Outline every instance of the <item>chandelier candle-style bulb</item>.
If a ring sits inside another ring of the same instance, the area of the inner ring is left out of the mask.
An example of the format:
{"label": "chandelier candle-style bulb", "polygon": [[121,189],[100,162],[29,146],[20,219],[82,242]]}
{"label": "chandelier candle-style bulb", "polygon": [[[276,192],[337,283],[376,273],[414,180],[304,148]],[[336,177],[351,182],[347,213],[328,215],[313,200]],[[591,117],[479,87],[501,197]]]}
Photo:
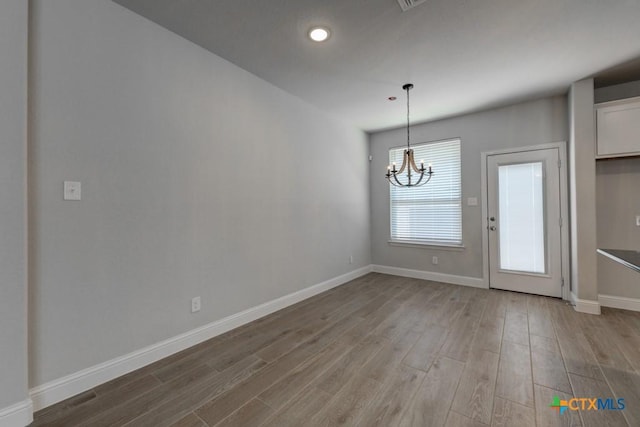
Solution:
{"label": "chandelier candle-style bulb", "polygon": [[[413,88],[413,84],[408,83],[402,87],[407,93],[407,149],[404,149],[402,166],[397,171],[395,162],[390,166],[387,167],[386,177],[389,183],[397,187],[415,187],[424,185],[429,182],[433,174],[432,166],[429,162],[428,170],[425,169],[424,160],[420,160],[420,168],[416,165],[414,157],[414,151],[410,147],[410,127],[409,104],[409,90]],[[406,169],[406,179],[404,184],[399,178]]]}

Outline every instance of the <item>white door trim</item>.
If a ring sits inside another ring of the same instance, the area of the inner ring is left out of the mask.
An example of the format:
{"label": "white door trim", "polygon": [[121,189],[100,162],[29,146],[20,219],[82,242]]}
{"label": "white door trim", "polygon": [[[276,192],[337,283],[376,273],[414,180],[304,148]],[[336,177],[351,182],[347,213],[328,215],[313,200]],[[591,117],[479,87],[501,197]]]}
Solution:
{"label": "white door trim", "polygon": [[570,274],[569,241],[569,231],[570,225],[569,221],[567,163],[567,146],[566,141],[557,142],[542,144],[534,146],[518,147],[490,151],[481,153],[481,174],[482,226],[483,277],[485,286],[489,288],[489,238],[487,226],[488,218],[488,208],[487,157],[491,155],[515,153],[544,149],[557,148],[559,152],[559,156],[561,164],[560,171],[560,207],[562,219],[561,238],[562,276],[564,280],[564,286],[562,292],[562,299],[569,300],[572,286]]}

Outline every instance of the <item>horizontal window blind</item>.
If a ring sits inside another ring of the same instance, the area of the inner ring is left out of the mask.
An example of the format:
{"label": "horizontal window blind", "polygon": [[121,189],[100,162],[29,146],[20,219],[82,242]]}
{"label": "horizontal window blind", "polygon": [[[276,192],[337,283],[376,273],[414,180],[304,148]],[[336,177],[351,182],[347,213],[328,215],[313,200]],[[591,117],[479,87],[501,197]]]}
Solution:
{"label": "horizontal window blind", "polygon": [[[420,187],[400,187],[390,186],[391,226],[391,240],[431,244],[462,245],[461,185],[460,139],[449,140],[412,146],[417,165],[424,160],[425,167],[431,163],[434,173],[430,182]],[[402,164],[404,148],[394,148],[389,151],[390,163]],[[406,175],[400,178],[401,182],[406,182]]]}

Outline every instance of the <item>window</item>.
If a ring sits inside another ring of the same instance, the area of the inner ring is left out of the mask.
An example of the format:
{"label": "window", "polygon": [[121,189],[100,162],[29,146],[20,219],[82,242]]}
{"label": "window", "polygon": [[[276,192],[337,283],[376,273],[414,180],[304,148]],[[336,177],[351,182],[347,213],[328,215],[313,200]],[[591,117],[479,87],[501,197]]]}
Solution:
{"label": "window", "polygon": [[[424,244],[455,246],[462,246],[462,221],[460,139],[454,139],[412,146],[416,163],[422,160],[433,165],[434,173],[430,182],[423,186],[410,188],[390,186],[391,228],[391,241]],[[402,164],[404,147],[391,149],[389,153],[389,163]]]}

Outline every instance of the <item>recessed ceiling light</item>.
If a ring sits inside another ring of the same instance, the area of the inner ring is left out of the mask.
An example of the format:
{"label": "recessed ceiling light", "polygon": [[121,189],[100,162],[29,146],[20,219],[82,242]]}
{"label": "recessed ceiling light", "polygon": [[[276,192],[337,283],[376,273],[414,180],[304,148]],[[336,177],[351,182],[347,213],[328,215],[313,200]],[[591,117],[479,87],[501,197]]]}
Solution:
{"label": "recessed ceiling light", "polygon": [[328,39],[330,35],[330,33],[328,29],[324,27],[314,27],[309,30],[308,35],[311,40],[318,42],[322,42]]}

